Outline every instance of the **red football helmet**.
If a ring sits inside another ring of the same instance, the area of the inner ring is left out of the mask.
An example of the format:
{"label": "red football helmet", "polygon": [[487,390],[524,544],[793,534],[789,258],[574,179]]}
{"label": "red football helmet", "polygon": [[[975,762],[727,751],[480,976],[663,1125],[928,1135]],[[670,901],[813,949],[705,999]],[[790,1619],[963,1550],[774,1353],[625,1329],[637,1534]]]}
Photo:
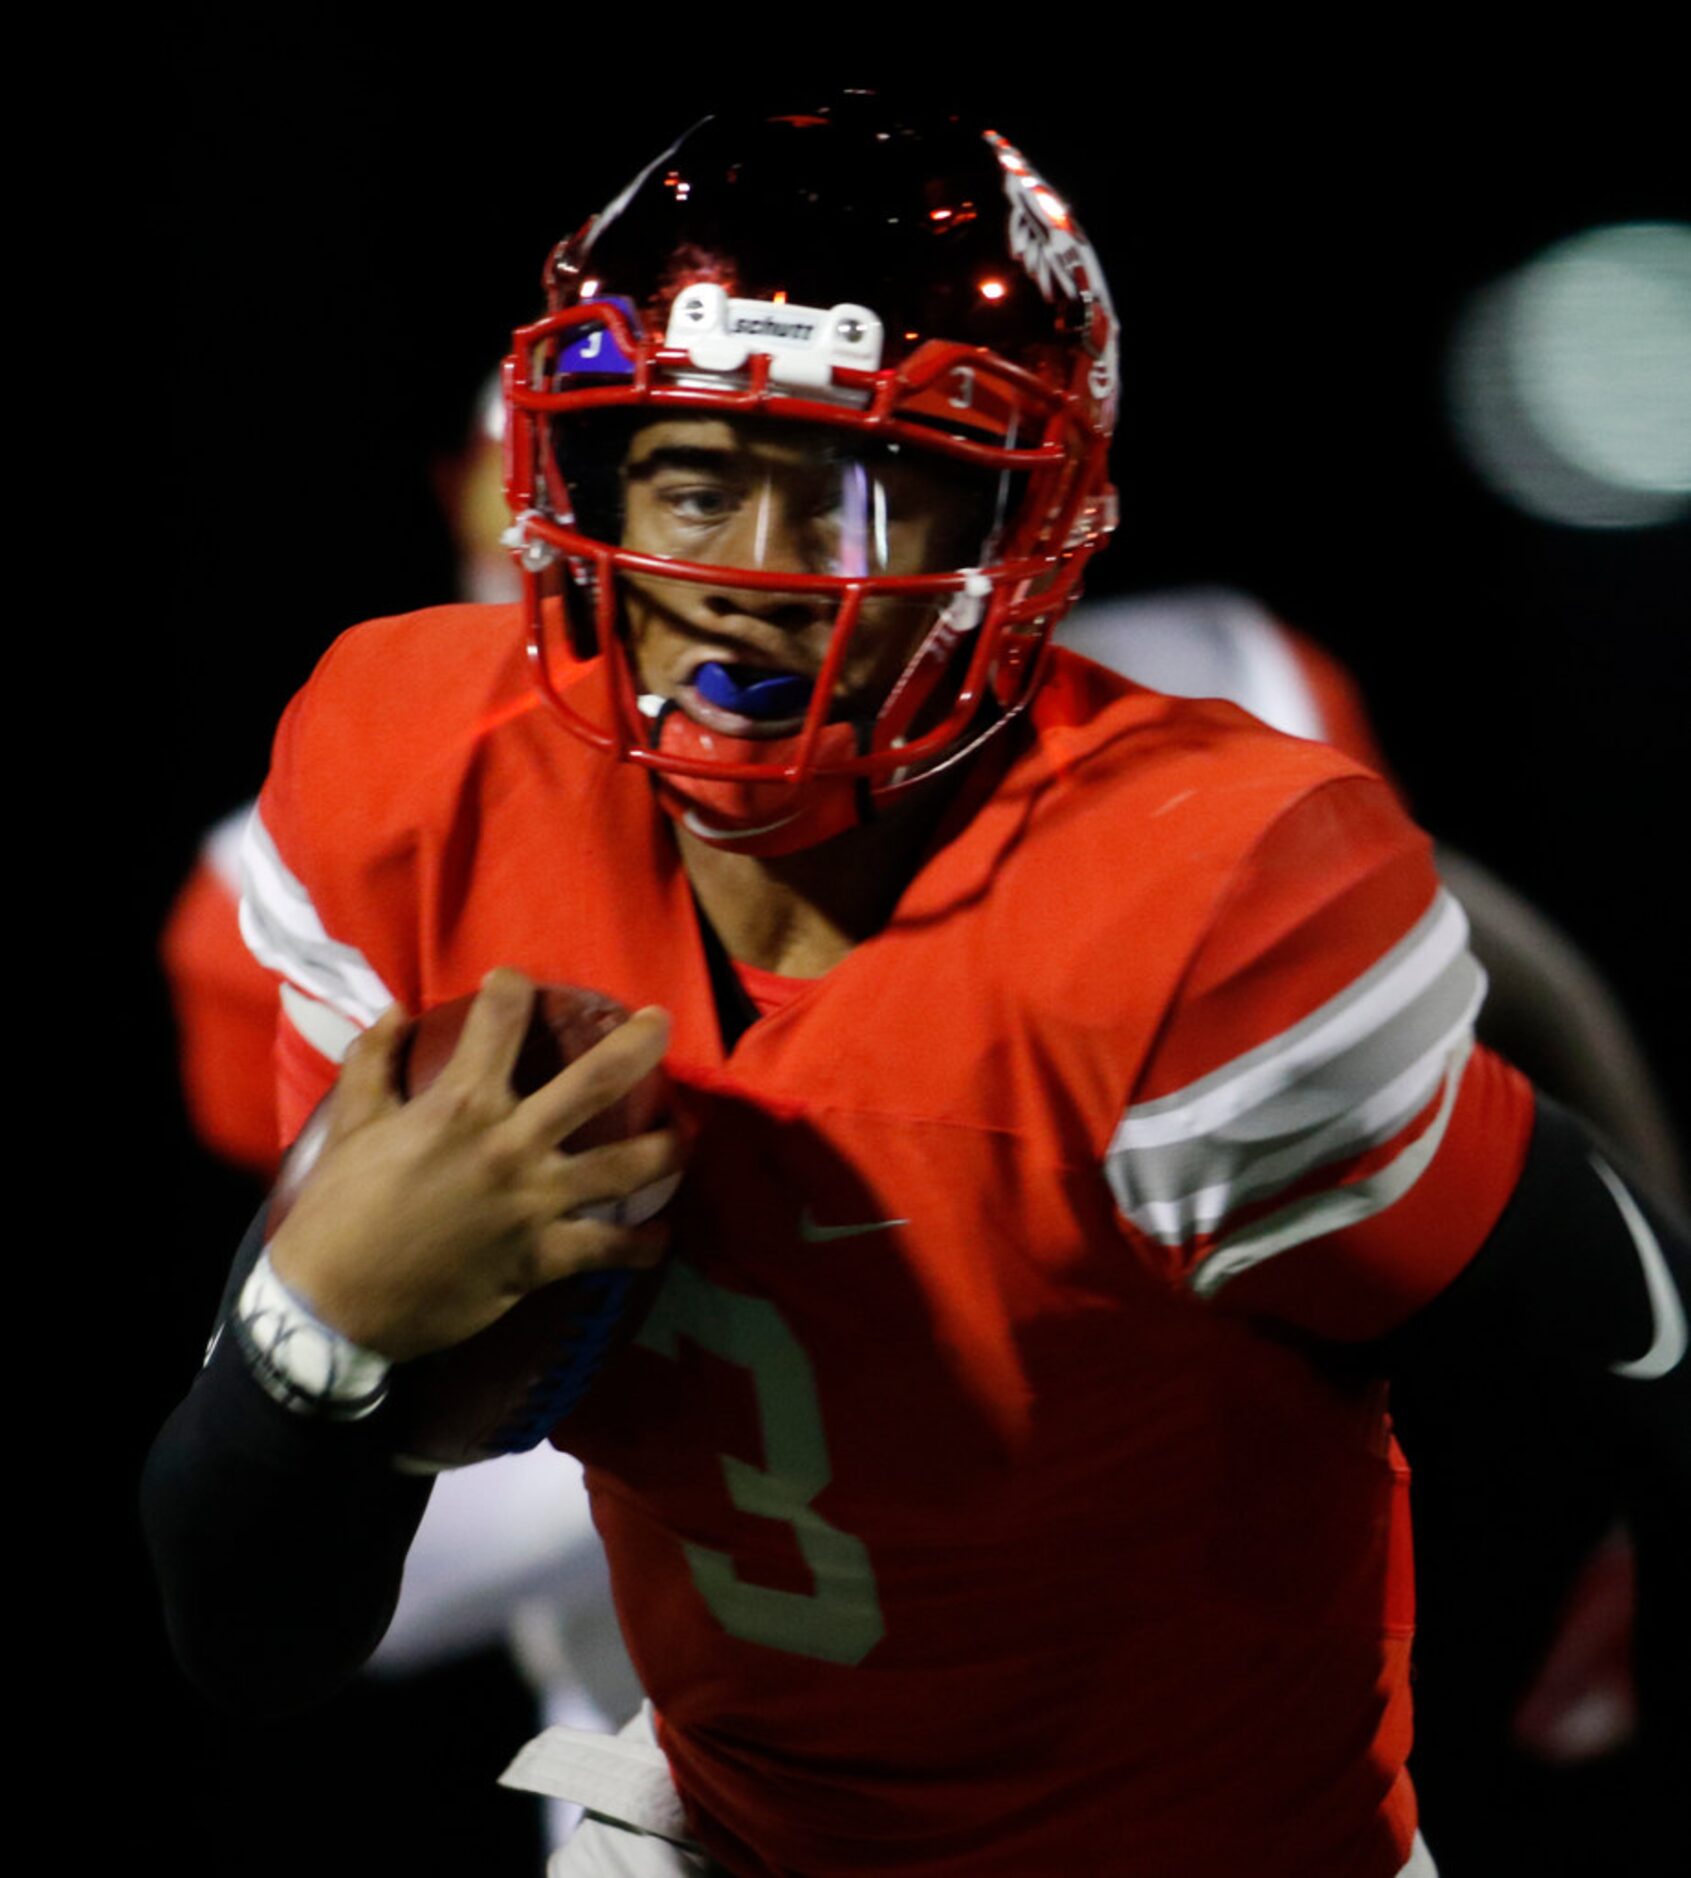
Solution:
{"label": "red football helmet", "polygon": [[[667,807],[704,839],[767,855],[806,846],[873,812],[876,803],[963,758],[1022,711],[1040,678],[1045,645],[1115,517],[1105,458],[1117,403],[1117,325],[1099,263],[1066,205],[1002,136],[898,115],[862,92],[805,115],[704,119],[550,257],[546,317],[518,330],[505,369],[508,481],[536,682],[573,733],[652,772]],[[631,601],[641,619],[665,608],[696,659],[666,697],[644,694],[630,626]],[[562,631],[577,659],[603,650],[609,681],[589,688],[554,638]],[[635,526],[634,509],[651,511],[655,478],[664,530]],[[896,670],[867,657],[875,636],[895,641]],[[711,620],[738,614],[752,630],[716,639]],[[785,548],[765,552],[776,513]],[[679,484],[716,461],[703,488]]]}

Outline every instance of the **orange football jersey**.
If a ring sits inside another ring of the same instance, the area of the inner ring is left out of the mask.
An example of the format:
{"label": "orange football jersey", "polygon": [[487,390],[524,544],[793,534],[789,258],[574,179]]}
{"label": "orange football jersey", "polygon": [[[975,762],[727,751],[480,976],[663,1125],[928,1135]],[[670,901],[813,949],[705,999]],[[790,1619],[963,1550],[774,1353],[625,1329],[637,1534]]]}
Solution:
{"label": "orange football jersey", "polygon": [[[180,1075],[194,1132],[210,1150],[260,1175],[273,1176],[291,1127],[278,1134],[273,1046],[277,1022],[275,975],[257,963],[240,935],[232,854],[251,804],[209,829],[192,872],[174,901],[160,946],[177,1021]],[[1224,695],[1277,728],[1329,742],[1390,779],[1353,680],[1331,656],[1242,596],[1201,590],[1081,605],[1063,629],[1086,655],[1150,687],[1180,696]],[[289,1078],[308,1101],[320,1085],[320,1071],[305,1054]],[[767,974],[747,974],[749,993],[761,1006]],[[283,1032],[284,1057],[300,1057],[296,1041]]]}
{"label": "orange football jersey", "polygon": [[[1407,1661],[1412,1619],[1405,1471],[1391,1439],[1383,1390],[1323,1366],[1306,1334],[1360,1338],[1394,1326],[1446,1284],[1491,1230],[1517,1175],[1531,1115],[1526,1086],[1471,1041],[1481,981],[1461,919],[1388,787],[1335,750],[1274,735],[1230,705],[1174,701],[1062,656],[1024,726],[972,776],[887,926],[825,977],[778,998],[725,1056],[687,876],[644,777],[579,745],[531,694],[514,611],[456,607],[364,627],[338,641],[286,717],[248,848],[247,936],[322,1038],[398,999],[414,1010],[469,992],[495,963],[673,1012],[672,1075],[697,1137],[674,1217],[674,1256],[652,1314],[555,1439],[585,1459],[625,1630],[697,1834],[732,1871],[751,1874],[1129,1873],[1184,1878],[1391,1878],[1414,1837]],[[282,1096],[296,1122],[334,1068],[294,1034]]]}

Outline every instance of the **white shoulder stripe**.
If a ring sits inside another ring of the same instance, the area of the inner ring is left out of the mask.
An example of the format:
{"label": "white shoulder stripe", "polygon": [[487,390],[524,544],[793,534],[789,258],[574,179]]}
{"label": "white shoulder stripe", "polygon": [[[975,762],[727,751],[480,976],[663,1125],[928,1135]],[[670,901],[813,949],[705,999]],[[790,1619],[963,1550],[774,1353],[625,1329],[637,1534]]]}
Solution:
{"label": "white shoulder stripe", "polygon": [[1431,1101],[1439,1089],[1455,1053],[1466,1048],[1479,998],[1478,991],[1456,1025],[1388,1084],[1332,1120],[1305,1133],[1274,1137],[1265,1142],[1218,1143],[1210,1166],[1227,1165],[1227,1176],[1193,1191],[1159,1199],[1135,1199],[1121,1209],[1138,1227],[1166,1243],[1176,1244],[1217,1229],[1231,1211],[1290,1186],[1323,1167],[1354,1158],[1391,1140]]}
{"label": "white shoulder stripe", "polygon": [[[1296,1024],[1173,1094],[1129,1107],[1105,1155],[1104,1173],[1123,1216],[1145,1235],[1171,1247],[1211,1241],[1212,1249],[1195,1282],[1206,1293],[1237,1271],[1292,1245],[1354,1223],[1394,1203],[1429,1162],[1443,1136],[1485,989],[1485,976],[1466,948],[1467,919],[1442,889],[1413,929],[1354,982]],[[1386,1165],[1360,1178],[1288,1201],[1276,1199],[1376,1150],[1393,1153]],[[1435,1120],[1414,1142],[1395,1152],[1392,1144],[1443,1091]],[[1245,1207],[1272,1209],[1246,1228],[1233,1223]]]}
{"label": "white shoulder stripe", "polygon": [[1192,1231],[1211,1231],[1229,1208],[1296,1181],[1312,1170],[1386,1142],[1431,1099],[1454,1050],[1468,1039],[1484,993],[1484,975],[1466,952],[1453,959],[1437,979],[1375,1031],[1326,1061],[1281,1059],[1288,1080],[1275,1084],[1258,1079],[1254,1105],[1217,1122],[1209,1133],[1157,1146],[1113,1145],[1105,1160],[1105,1174],[1124,1214],[1172,1244]]}
{"label": "white shoulder stripe", "polygon": [[1443,1097],[1433,1123],[1388,1164],[1362,1181],[1305,1197],[1222,1240],[1191,1276],[1192,1289],[1201,1297],[1211,1297],[1231,1278],[1289,1248],[1357,1224],[1387,1209],[1410,1190],[1435,1157],[1445,1135],[1471,1047],[1465,1044],[1447,1072]]}
{"label": "white shoulder stripe", "polygon": [[240,926],[247,945],[259,961],[360,1028],[367,1027],[395,998],[358,948],[329,937],[304,885],[288,870],[255,808],[247,824],[241,855],[243,891]]}
{"label": "white shoulder stripe", "polygon": [[361,1027],[335,1010],[302,992],[292,982],[284,981],[280,989],[281,1004],[289,1020],[307,1043],[330,1061],[338,1064],[343,1062],[352,1043],[361,1033]]}
{"label": "white shoulder stripe", "polygon": [[1171,1095],[1129,1107],[1111,1142],[1111,1154],[1160,1147],[1184,1140],[1209,1136],[1279,1091],[1301,1080],[1308,1069],[1332,1060],[1381,1029],[1466,958],[1467,920],[1458,903],[1441,887],[1426,914],[1407,935],[1353,983],[1289,1029]]}

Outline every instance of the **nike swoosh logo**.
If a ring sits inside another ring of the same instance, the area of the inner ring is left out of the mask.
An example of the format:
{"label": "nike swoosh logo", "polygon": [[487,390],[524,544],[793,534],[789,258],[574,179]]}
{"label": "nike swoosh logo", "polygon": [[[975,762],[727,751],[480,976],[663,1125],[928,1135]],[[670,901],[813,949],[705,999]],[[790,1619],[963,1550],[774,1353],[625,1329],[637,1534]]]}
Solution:
{"label": "nike swoosh logo", "polygon": [[1687,1349],[1687,1327],[1685,1311],[1654,1232],[1626,1187],[1595,1153],[1590,1161],[1612,1196],[1636,1248],[1645,1279],[1653,1320],[1653,1337],[1649,1349],[1637,1359],[1609,1364],[1612,1373],[1632,1379],[1653,1380],[1672,1372]]}
{"label": "nike swoosh logo", "polygon": [[824,1243],[881,1231],[910,1224],[907,1219],[889,1219],[838,1225],[823,1225],[815,1220],[811,1210],[807,1206],[802,1214],[799,1227],[801,1239],[807,1243]]}

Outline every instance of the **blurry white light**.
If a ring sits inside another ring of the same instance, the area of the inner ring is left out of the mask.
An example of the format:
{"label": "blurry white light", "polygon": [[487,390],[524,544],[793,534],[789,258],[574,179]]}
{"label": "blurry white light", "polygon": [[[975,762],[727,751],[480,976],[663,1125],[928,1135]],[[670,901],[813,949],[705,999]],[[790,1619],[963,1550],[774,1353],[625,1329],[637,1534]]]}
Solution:
{"label": "blurry white light", "polygon": [[1454,335],[1449,389],[1457,431],[1479,469],[1503,495],[1539,518],[1589,527],[1639,527],[1671,521],[1691,510],[1691,225],[1642,223],[1602,227],[1557,244],[1471,301]]}

